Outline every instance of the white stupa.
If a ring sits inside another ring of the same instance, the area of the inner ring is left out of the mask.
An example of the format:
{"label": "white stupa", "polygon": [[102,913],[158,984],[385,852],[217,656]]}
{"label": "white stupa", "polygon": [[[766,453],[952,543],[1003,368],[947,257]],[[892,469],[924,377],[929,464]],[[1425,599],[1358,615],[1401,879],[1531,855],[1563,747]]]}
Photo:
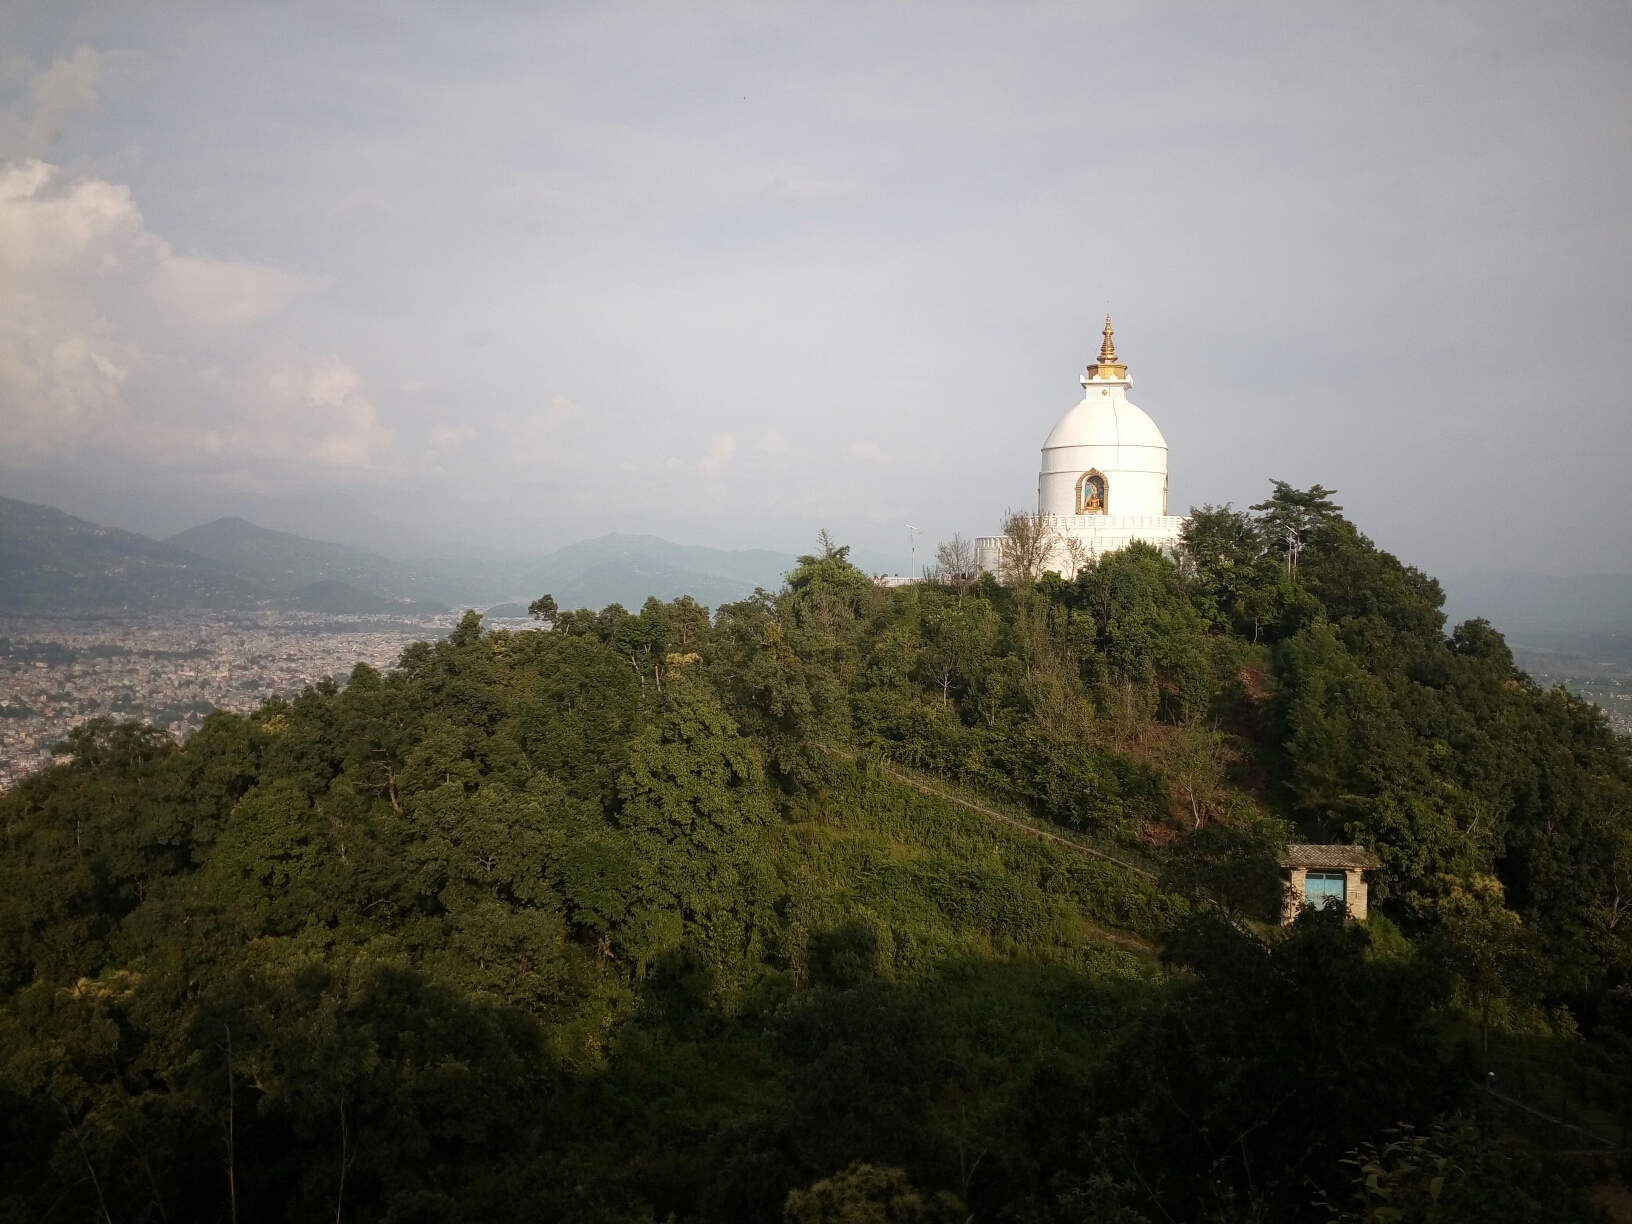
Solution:
{"label": "white stupa", "polygon": [[[1044,443],[1038,486],[1038,514],[1042,525],[1056,541],[1046,568],[1070,575],[1073,551],[1088,559],[1141,540],[1166,549],[1178,544],[1184,517],[1168,515],[1168,448],[1164,436],[1149,416],[1126,397],[1133,383],[1114,351],[1112,323],[1107,315],[1100,357],[1080,379],[1085,397],[1059,420]],[[985,536],[976,539],[977,564],[984,570],[1001,573],[1005,536]],[[1067,542],[1078,541],[1075,551]]]}

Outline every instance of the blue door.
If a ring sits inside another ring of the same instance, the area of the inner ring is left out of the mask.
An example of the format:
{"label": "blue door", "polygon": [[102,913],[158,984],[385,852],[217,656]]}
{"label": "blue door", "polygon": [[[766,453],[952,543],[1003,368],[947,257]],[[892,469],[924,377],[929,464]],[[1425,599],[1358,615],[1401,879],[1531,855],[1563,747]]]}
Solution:
{"label": "blue door", "polygon": [[1308,871],[1306,875],[1305,892],[1305,903],[1320,908],[1330,904],[1342,910],[1346,904],[1346,873]]}

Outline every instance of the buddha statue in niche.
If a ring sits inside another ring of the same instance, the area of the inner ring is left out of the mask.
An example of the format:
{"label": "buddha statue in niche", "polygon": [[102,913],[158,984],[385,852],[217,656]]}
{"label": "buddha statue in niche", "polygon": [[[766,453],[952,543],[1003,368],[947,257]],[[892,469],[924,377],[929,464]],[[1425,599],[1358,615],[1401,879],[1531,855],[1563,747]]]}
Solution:
{"label": "buddha statue in niche", "polygon": [[1078,514],[1107,514],[1106,482],[1103,475],[1095,471],[1085,474],[1079,483]]}

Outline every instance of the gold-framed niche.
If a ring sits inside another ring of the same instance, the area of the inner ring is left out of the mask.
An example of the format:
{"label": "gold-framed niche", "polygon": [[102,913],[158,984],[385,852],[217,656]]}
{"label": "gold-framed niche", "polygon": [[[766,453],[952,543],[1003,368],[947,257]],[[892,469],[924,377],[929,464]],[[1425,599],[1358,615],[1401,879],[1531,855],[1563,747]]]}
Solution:
{"label": "gold-framed niche", "polygon": [[1108,514],[1109,487],[1107,477],[1097,469],[1090,469],[1081,476],[1076,484],[1076,514]]}

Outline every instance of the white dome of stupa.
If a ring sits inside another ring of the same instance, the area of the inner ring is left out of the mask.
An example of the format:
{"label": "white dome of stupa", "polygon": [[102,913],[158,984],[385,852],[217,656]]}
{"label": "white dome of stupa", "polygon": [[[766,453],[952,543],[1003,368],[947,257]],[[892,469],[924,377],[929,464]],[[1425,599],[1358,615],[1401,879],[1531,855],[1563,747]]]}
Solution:
{"label": "white dome of stupa", "polygon": [[1167,448],[1166,440],[1148,414],[1121,395],[1106,394],[1110,388],[1090,389],[1090,394],[1069,409],[1052,430],[1044,444],[1044,451],[1077,446],[1129,446],[1148,447],[1163,451]]}
{"label": "white dome of stupa", "polygon": [[[1099,358],[1079,380],[1085,396],[1062,416],[1044,442],[1038,485],[1038,514],[1034,522],[1044,546],[1039,569],[1074,576],[1084,564],[1138,541],[1169,551],[1179,546],[1185,519],[1168,515],[1168,445],[1152,418],[1126,398],[1132,382],[1113,348],[1111,320],[1107,315]],[[1017,543],[1018,536],[1001,535],[976,537],[976,566],[1003,575],[1020,557],[1033,572],[1039,568],[1030,546]]]}
{"label": "white dome of stupa", "polygon": [[1038,489],[1038,513],[1056,515],[1100,514],[1118,517],[1166,516],[1168,449],[1164,436],[1151,418],[1126,397],[1133,382],[1115,353],[1111,323],[1107,316],[1100,358],[1080,379],[1085,397],[1065,413],[1044,441]]}

